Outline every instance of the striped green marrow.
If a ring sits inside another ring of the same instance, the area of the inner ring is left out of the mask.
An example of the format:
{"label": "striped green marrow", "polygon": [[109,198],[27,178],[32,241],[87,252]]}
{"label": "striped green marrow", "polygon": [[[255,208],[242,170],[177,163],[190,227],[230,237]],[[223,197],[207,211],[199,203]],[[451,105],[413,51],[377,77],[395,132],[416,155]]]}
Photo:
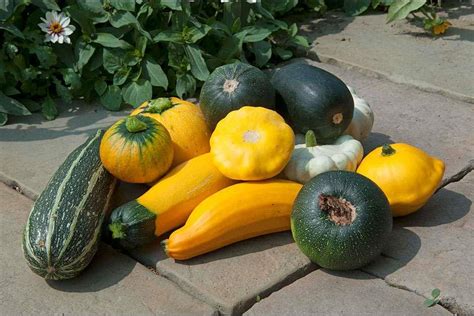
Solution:
{"label": "striped green marrow", "polygon": [[97,250],[99,237],[106,210],[115,185],[115,179],[104,168],[99,157],[99,145],[104,132],[99,130],[95,135],[90,137],[87,141],[72,152],[54,174],[44,190],[36,201],[30,213],[23,235],[23,247],[24,255],[31,270],[46,279],[61,280],[75,277],[89,264]]}

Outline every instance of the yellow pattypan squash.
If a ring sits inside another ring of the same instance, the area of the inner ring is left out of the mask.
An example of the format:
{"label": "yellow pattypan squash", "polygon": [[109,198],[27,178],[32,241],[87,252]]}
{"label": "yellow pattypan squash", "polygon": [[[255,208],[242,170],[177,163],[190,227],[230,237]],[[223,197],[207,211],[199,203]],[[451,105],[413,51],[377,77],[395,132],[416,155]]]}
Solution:
{"label": "yellow pattypan squash", "polygon": [[367,155],[362,161],[357,170],[358,173],[364,175],[373,181],[381,188],[388,198],[391,208],[394,217],[407,215],[416,211],[422,207],[433,194],[441,181],[443,176],[445,167],[444,162],[436,158],[430,156],[422,150],[407,144],[399,143],[397,144],[386,145],[377,148]]}
{"label": "yellow pattypan squash", "polygon": [[238,110],[230,112],[227,116],[218,123],[210,139],[211,154],[215,165],[226,177],[237,180],[261,180],[270,178],[280,173],[290,159],[293,150],[295,137],[291,128],[277,112],[261,107],[244,106]]}

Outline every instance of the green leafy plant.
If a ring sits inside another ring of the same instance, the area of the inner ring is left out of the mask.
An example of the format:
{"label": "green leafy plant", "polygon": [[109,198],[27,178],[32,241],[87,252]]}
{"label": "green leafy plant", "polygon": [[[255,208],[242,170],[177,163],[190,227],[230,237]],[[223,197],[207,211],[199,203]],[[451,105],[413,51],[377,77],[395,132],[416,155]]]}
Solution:
{"label": "green leafy plant", "polygon": [[427,307],[431,307],[437,304],[440,300],[440,293],[441,293],[440,289],[436,288],[432,290],[431,295],[432,297],[427,299],[424,301],[424,305]]}
{"label": "green leafy plant", "polygon": [[[275,18],[299,6],[317,6],[311,1],[283,0],[249,3],[245,1],[225,3],[215,0],[211,1],[197,0],[191,2],[184,0],[94,0],[81,1],[28,0],[13,0],[0,3],[0,33],[4,38],[0,52],[0,124],[5,124],[9,115],[25,115],[41,110],[47,119],[53,119],[59,114],[55,103],[58,97],[66,102],[79,98],[89,101],[98,99],[103,106],[112,111],[119,110],[125,103],[135,107],[155,96],[176,95],[180,97],[190,97],[194,95],[213,69],[223,64],[242,61],[261,67],[267,67],[277,62],[291,58],[297,49],[309,47],[307,39],[299,34],[297,25]],[[71,44],[45,42],[47,27],[42,30],[38,25],[49,11],[57,11],[69,17],[74,31],[69,37]]]}

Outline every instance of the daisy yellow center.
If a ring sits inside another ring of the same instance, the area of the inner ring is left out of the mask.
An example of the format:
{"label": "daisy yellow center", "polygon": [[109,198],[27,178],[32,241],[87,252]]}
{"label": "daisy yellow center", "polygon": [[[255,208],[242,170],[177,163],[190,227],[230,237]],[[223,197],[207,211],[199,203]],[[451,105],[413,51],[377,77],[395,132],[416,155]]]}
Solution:
{"label": "daisy yellow center", "polygon": [[62,32],[63,28],[60,23],[55,21],[50,24],[49,28],[52,33],[54,33],[58,34]]}

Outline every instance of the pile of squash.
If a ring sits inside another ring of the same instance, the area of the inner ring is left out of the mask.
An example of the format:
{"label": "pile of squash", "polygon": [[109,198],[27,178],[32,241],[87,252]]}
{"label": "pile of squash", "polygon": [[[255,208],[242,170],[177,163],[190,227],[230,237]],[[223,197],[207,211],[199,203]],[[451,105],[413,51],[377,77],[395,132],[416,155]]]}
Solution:
{"label": "pile of squash", "polygon": [[[423,206],[435,191],[444,173],[443,162],[408,144],[387,144],[374,150],[365,157],[362,142],[370,133],[375,118],[370,106],[337,77],[319,68],[305,64],[290,64],[277,70],[270,76],[248,64],[236,63],[217,68],[202,87],[199,105],[176,98],[160,98],[148,101],[110,127],[105,133],[100,132],[71,154],[55,175],[35,205],[26,226],[23,244],[25,255],[32,270],[46,278],[61,279],[76,276],[89,262],[97,248],[96,244],[103,221],[106,230],[119,245],[128,249],[149,243],[168,232],[172,232],[162,244],[167,255],[178,260],[186,260],[248,238],[291,229],[295,241],[303,253],[320,266],[331,269],[342,270],[359,268],[378,256],[389,238],[392,227],[392,217],[408,215]],[[118,207],[106,219],[105,214],[115,178],[129,183],[147,183],[152,187],[136,199]],[[77,165],[88,178],[81,178]],[[83,229],[79,238],[77,228]]]}

